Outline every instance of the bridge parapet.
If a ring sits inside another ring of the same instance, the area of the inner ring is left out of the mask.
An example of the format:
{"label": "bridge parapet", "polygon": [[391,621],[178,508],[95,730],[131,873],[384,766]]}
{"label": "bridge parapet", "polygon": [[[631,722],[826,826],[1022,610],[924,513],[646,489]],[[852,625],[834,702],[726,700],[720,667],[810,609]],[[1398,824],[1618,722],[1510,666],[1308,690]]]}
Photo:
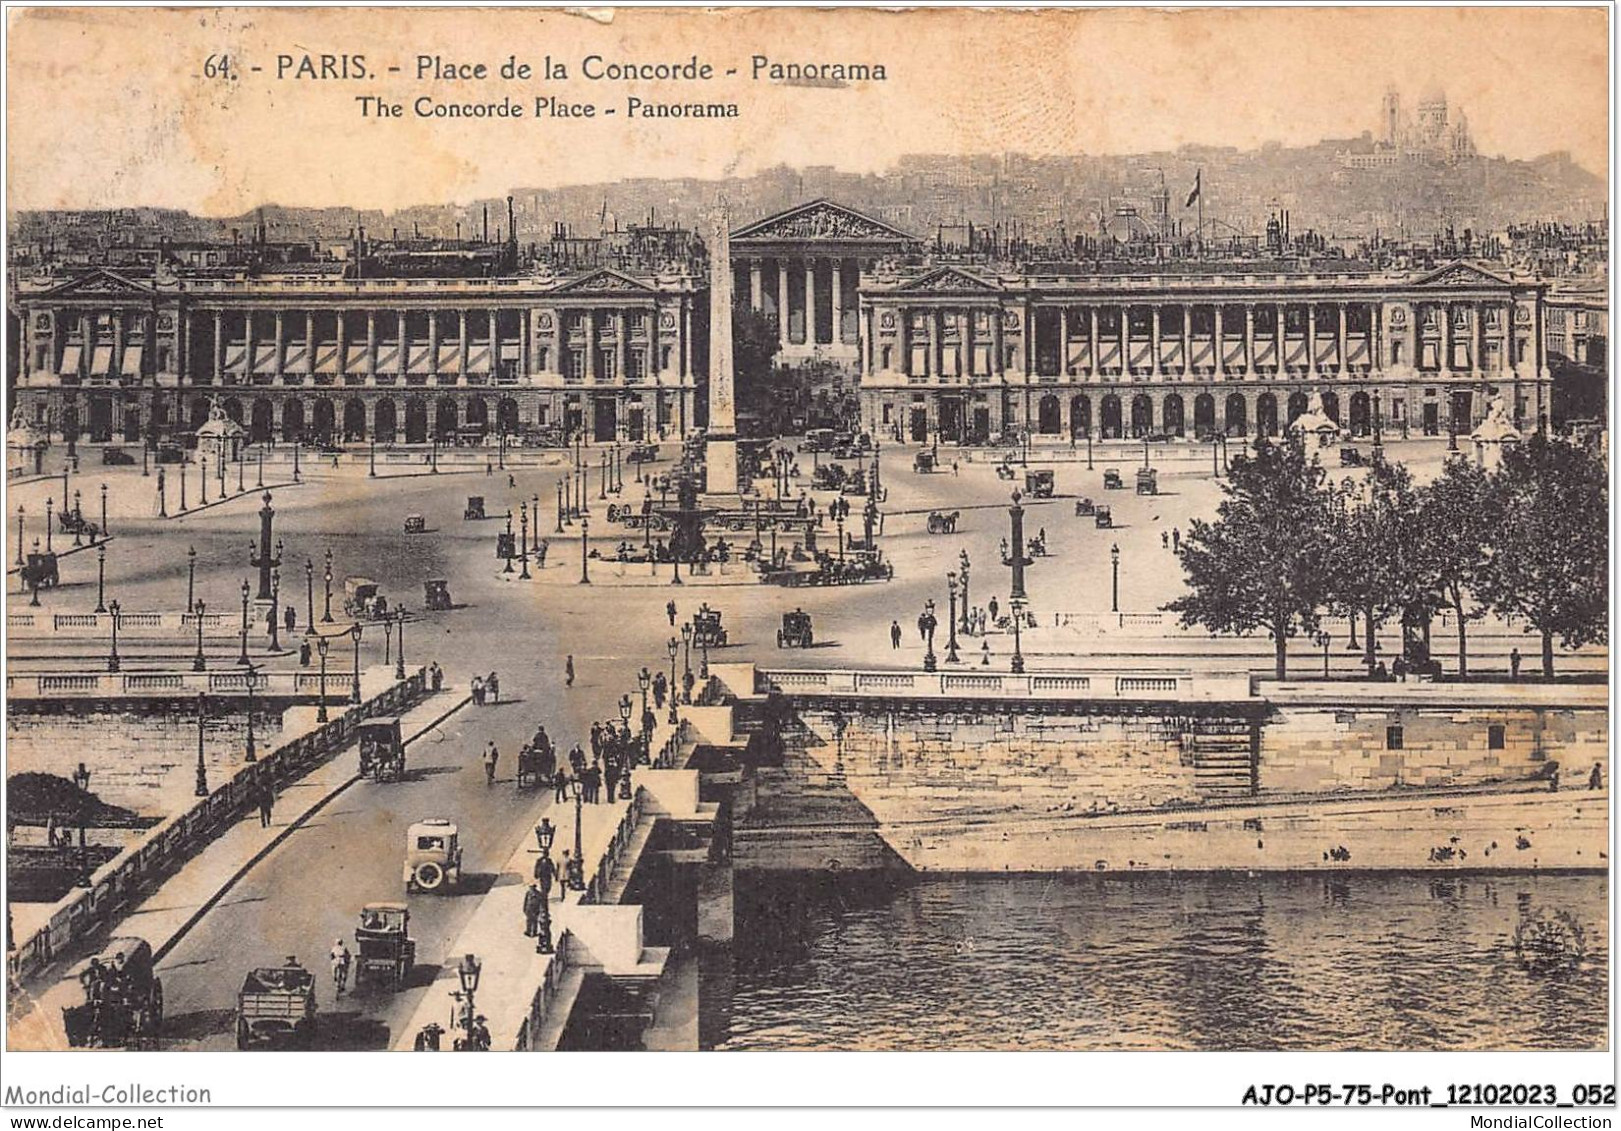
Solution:
{"label": "bridge parapet", "polygon": [[1073,670],[1018,673],[964,671],[924,672],[836,669],[755,669],[754,690],[807,698],[830,697],[947,699],[998,699],[1052,701],[1092,700],[1117,701],[1246,702],[1256,700],[1249,676],[1166,671]]}

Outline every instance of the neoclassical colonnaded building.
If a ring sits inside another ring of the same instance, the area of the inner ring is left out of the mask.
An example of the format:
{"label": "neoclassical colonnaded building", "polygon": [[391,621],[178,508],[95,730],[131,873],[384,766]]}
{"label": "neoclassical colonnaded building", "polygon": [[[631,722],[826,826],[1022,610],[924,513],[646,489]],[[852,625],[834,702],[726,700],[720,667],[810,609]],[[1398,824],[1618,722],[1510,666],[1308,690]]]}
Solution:
{"label": "neoclassical colonnaded building", "polygon": [[225,278],[163,274],[139,279],[99,268],[74,278],[18,282],[11,293],[23,339],[15,396],[26,421],[57,435],[127,441],[201,426],[216,401],[259,442],[294,440],[409,442],[536,430],[608,440],[683,434],[693,423],[694,394],[706,325],[703,280],[690,274],[633,274],[601,268],[560,276],[518,275],[477,278],[348,279],[291,273]]}
{"label": "neoclassical colonnaded building", "polygon": [[[930,257],[917,237],[847,207],[818,199],[733,230],[734,294],[778,322],[781,364],[826,363],[857,383],[864,427],[918,442],[986,441],[1008,431],[1100,437],[1274,433],[1317,402],[1354,435],[1379,427],[1410,434],[1468,433],[1500,395],[1523,430],[1543,424],[1550,409],[1547,284],[1464,261],[1417,273],[1378,273],[1348,261],[1333,274],[1266,260],[1207,262],[1180,273],[1082,271],[1078,266],[1016,268]],[[56,435],[123,441],[197,428],[217,402],[256,442],[475,439],[497,432],[609,440],[682,435],[703,421],[696,396],[707,372],[707,283],[699,256],[688,266],[640,270],[534,266],[486,277],[341,277],[333,270],[215,273],[185,268],[138,276],[98,267],[71,277],[12,280],[16,404],[29,426]]]}
{"label": "neoclassical colonnaded building", "polygon": [[1522,429],[1546,423],[1551,381],[1544,348],[1545,283],[1459,262],[1412,274],[1278,274],[1259,263],[1210,264],[1201,274],[1007,274],[954,264],[864,275],[860,285],[862,414],[867,428],[913,440],[979,440],[1027,427],[1037,435],[1180,436],[1275,434],[1321,397],[1325,411],[1356,436],[1375,427],[1428,435],[1469,434],[1495,396],[1502,396]]}

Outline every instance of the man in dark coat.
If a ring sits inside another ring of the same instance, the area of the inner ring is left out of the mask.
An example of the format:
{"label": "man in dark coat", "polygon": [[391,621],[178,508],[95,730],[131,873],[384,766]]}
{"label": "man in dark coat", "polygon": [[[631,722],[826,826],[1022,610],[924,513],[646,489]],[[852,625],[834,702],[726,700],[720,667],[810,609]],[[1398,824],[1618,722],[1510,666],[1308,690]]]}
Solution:
{"label": "man in dark coat", "polygon": [[538,921],[544,898],[537,884],[531,883],[525,891],[523,901],[523,910],[525,922],[524,936],[531,938],[536,937],[538,933]]}

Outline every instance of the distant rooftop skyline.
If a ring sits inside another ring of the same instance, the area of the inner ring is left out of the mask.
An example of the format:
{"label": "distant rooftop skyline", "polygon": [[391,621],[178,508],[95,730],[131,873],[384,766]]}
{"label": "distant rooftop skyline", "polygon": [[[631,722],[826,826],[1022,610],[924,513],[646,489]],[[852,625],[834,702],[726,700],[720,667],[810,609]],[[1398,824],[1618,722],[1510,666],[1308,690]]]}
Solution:
{"label": "distant rooftop skyline", "polygon": [[[475,23],[462,13],[416,8],[380,15],[361,9],[25,10],[11,14],[7,183],[12,210],[164,206],[209,216],[237,215],[261,204],[386,210],[628,178],[748,176],[783,164],[882,174],[906,154],[1135,155],[1201,145],[1251,150],[1273,141],[1292,148],[1379,131],[1382,97],[1391,86],[1411,101],[1437,87],[1466,112],[1479,154],[1527,160],[1559,150],[1599,177],[1608,177],[1607,9],[1261,9],[1127,10],[1039,12],[930,11],[903,15],[855,10],[618,11],[603,22],[557,11],[481,10]],[[554,95],[617,110],[592,122],[415,120],[409,103],[421,92],[449,102]],[[546,85],[408,82],[413,55],[434,46],[495,68],[513,52],[538,67],[547,54],[570,67],[570,81]],[[614,60],[681,61],[693,54],[739,74],[707,83],[591,83],[578,78],[577,60],[593,52]],[[749,79],[752,54],[790,61],[884,63],[888,79],[840,89],[783,86]],[[375,66],[400,65],[407,73],[358,82],[277,82],[271,77],[277,52],[361,51]],[[650,100],[740,103],[737,119],[635,121],[624,116],[628,93]],[[222,49],[268,70],[227,83],[200,78],[201,60]],[[402,120],[361,120],[353,98],[379,92],[407,103]]]}

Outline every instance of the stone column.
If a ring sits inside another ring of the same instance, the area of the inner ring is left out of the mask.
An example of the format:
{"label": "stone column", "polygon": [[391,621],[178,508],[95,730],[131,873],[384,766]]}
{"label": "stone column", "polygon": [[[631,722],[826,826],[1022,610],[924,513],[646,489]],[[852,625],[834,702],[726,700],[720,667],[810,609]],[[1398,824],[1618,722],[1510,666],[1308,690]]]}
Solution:
{"label": "stone column", "polygon": [[621,383],[626,381],[628,373],[627,367],[628,349],[628,321],[624,311],[622,309],[614,311],[614,329],[616,342],[615,353],[616,380]]}
{"label": "stone column", "polygon": [[1100,372],[1099,347],[1099,308],[1095,304],[1089,307],[1089,327],[1090,371],[1092,376],[1096,377]]}
{"label": "stone column", "polygon": [[468,323],[467,312],[464,308],[458,310],[458,378],[461,383],[466,383],[467,373],[470,356],[468,337]]}
{"label": "stone column", "polygon": [[216,383],[222,382],[223,378],[224,350],[224,342],[223,311],[215,310],[214,318],[213,378]]}
{"label": "stone column", "polygon": [[898,311],[899,327],[898,339],[900,355],[900,371],[907,376],[911,376],[911,312],[909,308],[903,307]]}
{"label": "stone column", "polygon": [[804,298],[805,320],[805,345],[810,346],[816,345],[816,325],[815,276],[817,260],[809,257],[805,262],[805,289]]}
{"label": "stone column", "polygon": [[830,261],[831,271],[830,275],[832,318],[832,329],[831,340],[834,345],[843,344],[842,330],[842,260],[835,258]]}
{"label": "stone column", "polygon": [[860,346],[860,354],[863,359],[862,374],[870,377],[874,372],[875,361],[874,326],[875,321],[873,309],[869,303],[862,311],[864,332]]}
{"label": "stone column", "polygon": [[1256,372],[1255,359],[1254,324],[1254,304],[1246,303],[1244,308],[1245,318],[1245,364],[1247,376],[1254,377]]}
{"label": "stone column", "polygon": [[1317,303],[1313,301],[1307,305],[1308,318],[1306,340],[1306,368],[1309,376],[1315,380],[1317,373],[1316,338],[1317,334]]}
{"label": "stone column", "polygon": [[1191,317],[1193,306],[1184,302],[1182,306],[1182,374],[1184,378],[1192,372],[1191,355],[1192,336],[1191,331]]}
{"label": "stone column", "polygon": [[1441,308],[1442,322],[1442,358],[1441,371],[1445,373],[1452,373],[1454,369],[1452,310],[1451,304],[1442,304]]}
{"label": "stone column", "polygon": [[277,310],[274,315],[273,346],[272,371],[275,378],[278,380],[284,375],[285,345],[283,311]]}
{"label": "stone column", "polygon": [[[81,329],[82,343],[80,363],[78,374],[81,379],[90,372],[93,360],[94,337],[92,312],[86,312],[81,318]],[[87,417],[80,429],[89,423]]]}
{"label": "stone column", "polygon": [[398,344],[397,370],[401,383],[405,382],[409,369],[409,348],[407,311],[399,308],[396,312],[396,324]]}
{"label": "stone column", "polygon": [[1214,369],[1216,377],[1219,381],[1224,375],[1224,338],[1223,333],[1224,305],[1218,302],[1213,308],[1212,343],[1214,358]]}
{"label": "stone column", "polygon": [[[692,375],[692,343],[691,302],[683,297],[680,325],[681,341],[680,345],[682,361],[680,375],[683,381]],[[784,330],[783,342],[786,342],[786,305],[783,306],[784,315],[782,323]],[[684,393],[677,398],[684,411],[685,397]],[[782,288],[786,293],[786,284]]]}
{"label": "stone column", "polygon": [[1120,327],[1119,331],[1120,347],[1120,365],[1122,379],[1130,377],[1130,304],[1120,307]]}
{"label": "stone column", "polygon": [[1003,311],[999,303],[992,311],[992,321],[993,357],[991,373],[997,375],[1005,374],[1005,348]]}
{"label": "stone column", "polygon": [[1337,305],[1338,319],[1338,369],[1342,375],[1348,371],[1348,312],[1346,303],[1340,301]]}
{"label": "stone column", "polygon": [[1279,376],[1284,375],[1286,352],[1286,304],[1278,302],[1276,313],[1275,336],[1276,362],[1276,371]]}
{"label": "stone column", "polygon": [[[428,312],[429,347],[428,352],[429,356],[428,371],[430,376],[437,383],[439,367],[439,360],[440,348],[438,311],[431,308]],[[437,416],[435,420],[437,426]]]}
{"label": "stone column", "polygon": [[374,377],[376,372],[376,310],[368,310],[366,317],[366,345],[364,370],[368,378]]}
{"label": "stone column", "polygon": [[553,353],[554,371],[560,374],[565,372],[565,354],[567,347],[567,325],[568,311],[563,308],[559,308],[554,311],[553,327],[554,347]]}
{"label": "stone column", "polygon": [[586,374],[588,381],[595,383],[598,377],[597,362],[597,336],[596,313],[595,309],[587,309],[585,313],[586,323],[585,348],[586,356]]}
{"label": "stone column", "polygon": [[1471,316],[1473,320],[1473,343],[1471,361],[1471,370],[1477,377],[1484,372],[1483,362],[1484,344],[1484,304],[1476,303],[1471,306]]}
{"label": "stone column", "polygon": [[346,313],[343,309],[339,309],[336,314],[337,372],[341,375],[347,374],[348,367],[347,362]]}
{"label": "stone column", "polygon": [[[648,311],[647,363],[644,367],[644,378],[650,373],[655,380],[662,372],[662,366],[660,332],[660,312],[656,300]],[[644,415],[644,429],[646,428]]]}
{"label": "stone column", "polygon": [[1156,303],[1151,309],[1151,339],[1152,343],[1151,364],[1151,374],[1155,379],[1161,375],[1161,307]]}
{"label": "stone column", "polygon": [[488,322],[489,356],[488,362],[491,381],[495,379],[500,370],[500,346],[498,334],[498,313],[495,308],[491,308],[487,312]]}
{"label": "stone column", "polygon": [[1500,354],[1499,372],[1506,373],[1513,371],[1513,319],[1514,309],[1511,302],[1503,305],[1501,309],[1502,327],[1502,343]]}
{"label": "stone column", "polygon": [[787,260],[778,256],[776,260],[778,291],[779,340],[782,347],[790,345],[790,313],[789,309],[790,293]]}
{"label": "stone column", "polygon": [[315,323],[313,311],[306,311],[305,342],[305,372],[313,378],[315,370]]}
{"label": "stone column", "polygon": [[760,311],[763,306],[763,265],[760,259],[752,259],[749,266],[750,278],[750,292],[751,310]]}
{"label": "stone column", "polygon": [[1059,319],[1060,325],[1058,362],[1060,375],[1068,375],[1070,371],[1069,360],[1069,309],[1067,304],[1059,307]]}

